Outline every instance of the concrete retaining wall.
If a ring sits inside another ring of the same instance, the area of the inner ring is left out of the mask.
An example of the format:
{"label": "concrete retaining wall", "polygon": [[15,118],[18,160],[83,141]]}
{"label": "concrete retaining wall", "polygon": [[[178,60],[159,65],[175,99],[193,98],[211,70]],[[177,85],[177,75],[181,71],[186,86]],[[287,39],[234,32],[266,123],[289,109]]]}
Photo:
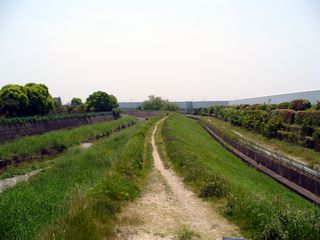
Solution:
{"label": "concrete retaining wall", "polygon": [[[254,166],[258,168],[260,164],[267,169],[286,179],[282,184],[286,185],[290,188],[307,198],[320,205],[320,180],[301,171],[278,161],[274,159],[270,156],[265,156],[262,154],[254,151],[242,145],[236,141],[230,138],[224,134],[217,128],[209,124],[201,122],[200,124],[209,129],[226,143],[236,150],[228,149],[236,155],[243,159],[243,157],[239,156],[236,151],[240,152],[254,162]],[[296,187],[289,183],[291,182],[308,191],[309,192],[305,192],[295,188]],[[272,177],[272,173],[266,173]]]}
{"label": "concrete retaining wall", "polygon": [[61,129],[72,128],[88,124],[92,124],[101,122],[105,121],[109,121],[114,119],[113,115],[104,115],[100,116],[85,117],[65,119],[54,120],[40,121],[21,123],[14,124],[8,125],[0,125],[0,142],[2,142],[14,139],[18,137],[24,136],[44,133],[50,131]]}

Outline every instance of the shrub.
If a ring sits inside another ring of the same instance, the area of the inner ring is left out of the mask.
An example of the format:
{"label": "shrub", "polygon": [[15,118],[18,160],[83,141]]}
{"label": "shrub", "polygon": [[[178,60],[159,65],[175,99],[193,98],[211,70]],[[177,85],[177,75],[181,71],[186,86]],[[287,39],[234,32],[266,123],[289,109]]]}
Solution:
{"label": "shrub", "polygon": [[316,110],[320,110],[320,102],[318,102],[315,107]]}
{"label": "shrub", "polygon": [[269,104],[266,109],[267,112],[269,112],[273,110],[277,109],[278,105],[276,104]]}
{"label": "shrub", "polygon": [[244,110],[249,106],[251,105],[248,104],[239,104],[241,105],[237,105],[236,108],[237,109]]}
{"label": "shrub", "polygon": [[319,128],[315,129],[315,130],[312,135],[312,138],[316,144],[320,144],[320,128]]}
{"label": "shrub", "polygon": [[277,109],[288,109],[290,104],[289,102],[283,102],[279,104],[278,103]]}
{"label": "shrub", "polygon": [[112,111],[112,116],[113,114],[114,118],[119,118],[120,116],[121,111],[120,108],[114,108]]}
{"label": "shrub", "polygon": [[199,196],[203,198],[208,198],[212,197],[217,198],[221,198],[227,196],[229,192],[229,186],[228,182],[224,178],[217,175],[212,175],[205,181],[200,189],[200,191]]}
{"label": "shrub", "polygon": [[257,104],[256,110],[261,110],[265,111],[267,109],[268,105],[266,104]]}
{"label": "shrub", "polygon": [[278,119],[284,123],[291,124],[295,123],[294,122],[295,113],[297,113],[293,110],[285,109],[279,109],[271,111],[270,115],[271,119]]}
{"label": "shrub", "polygon": [[304,136],[312,136],[313,132],[314,132],[314,128],[313,127],[309,125],[303,124],[301,130],[301,134]]}
{"label": "shrub", "polygon": [[271,119],[264,127],[262,133],[265,137],[270,138],[274,138],[278,136],[278,131],[284,129],[284,127],[280,120],[278,119]]}
{"label": "shrub", "polygon": [[299,99],[291,101],[289,105],[289,109],[290,109],[297,111],[301,111],[311,108],[311,104],[310,101],[309,101],[305,99]]}
{"label": "shrub", "polygon": [[314,111],[310,112],[298,111],[295,116],[295,120],[294,122],[299,125],[305,125],[316,126],[316,127],[320,126],[320,111]]}

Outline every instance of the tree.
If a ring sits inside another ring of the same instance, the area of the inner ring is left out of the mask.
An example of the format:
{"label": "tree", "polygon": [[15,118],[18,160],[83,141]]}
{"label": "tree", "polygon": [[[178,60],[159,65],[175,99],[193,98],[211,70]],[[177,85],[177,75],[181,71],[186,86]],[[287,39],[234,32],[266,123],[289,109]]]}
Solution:
{"label": "tree", "polygon": [[142,108],[145,110],[161,110],[174,111],[178,110],[178,108],[175,104],[171,103],[167,100],[163,100],[161,97],[157,97],[153,95],[150,95],[148,100],[145,100],[142,104]]}
{"label": "tree", "polygon": [[62,104],[61,97],[55,97],[57,98],[53,98],[54,102],[54,109],[55,113],[61,113],[63,112],[63,108]]}
{"label": "tree", "polygon": [[27,115],[31,115],[46,114],[50,112],[54,109],[54,105],[55,103],[49,92],[48,87],[43,84],[30,83],[25,85],[25,91],[29,101],[27,108]]}
{"label": "tree", "polygon": [[25,114],[27,106],[28,106],[29,100],[25,90],[22,86],[10,84],[3,86],[1,90],[0,91],[0,102],[1,112],[7,115],[12,116],[20,116],[24,114]]}
{"label": "tree", "polygon": [[74,107],[79,106],[83,104],[82,100],[79,98],[73,98],[71,101],[71,106]]}
{"label": "tree", "polygon": [[87,104],[89,109],[93,108],[95,112],[104,111],[110,111],[118,106],[117,100],[115,96],[107,94],[106,92],[101,91],[97,91],[90,95],[86,100],[86,104]]}

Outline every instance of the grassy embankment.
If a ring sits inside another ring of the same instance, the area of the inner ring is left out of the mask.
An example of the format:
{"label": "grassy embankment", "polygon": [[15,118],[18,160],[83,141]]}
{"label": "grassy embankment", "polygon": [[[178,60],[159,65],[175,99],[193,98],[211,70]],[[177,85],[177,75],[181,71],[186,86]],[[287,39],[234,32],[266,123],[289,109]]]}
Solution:
{"label": "grassy embankment", "polygon": [[235,133],[234,131],[239,133],[248,139],[254,142],[267,146],[280,153],[291,156],[291,157],[296,158],[301,162],[311,167],[319,166],[320,162],[320,153],[308,148],[295,144],[284,141],[282,141],[272,138],[270,139],[266,138],[259,134],[231,124],[231,123],[223,121],[213,117],[201,117],[202,121],[204,121],[217,127],[225,134],[236,140],[240,139],[240,136]]}
{"label": "grassy embankment", "polygon": [[[77,145],[85,141],[91,141],[101,137],[110,135],[115,130],[136,123],[136,119],[133,117],[127,116],[123,116],[117,120],[94,124],[66,130],[61,130],[49,132],[41,135],[27,136],[0,145],[0,159],[5,161],[31,159],[38,159],[43,156],[62,152],[71,147]],[[18,169],[15,167],[10,167],[4,173],[0,175],[0,178],[4,178],[19,174],[23,174],[25,171],[29,171],[33,169],[41,168],[45,167],[48,163],[37,162]]]}
{"label": "grassy embankment", "polygon": [[165,149],[165,153],[162,153],[162,157],[167,161],[172,164],[174,169],[184,177],[184,181],[192,187],[200,196],[209,200],[228,218],[238,225],[241,229],[243,234],[254,239],[320,239],[320,213],[319,209],[265,175],[248,166],[221,146],[218,142],[214,141],[208,133],[196,122],[181,115],[174,114],[167,119],[161,128],[161,140],[157,139],[161,149]]}
{"label": "grassy embankment", "polygon": [[3,192],[0,196],[0,239],[101,239],[111,233],[116,214],[124,203],[138,196],[144,177],[150,168],[151,160],[151,146],[149,142],[152,127],[157,119],[153,119],[114,134],[109,138],[101,139],[89,149],[78,147],[71,148],[61,157],[56,160],[56,164],[49,169],[31,178],[29,182],[20,184]]}

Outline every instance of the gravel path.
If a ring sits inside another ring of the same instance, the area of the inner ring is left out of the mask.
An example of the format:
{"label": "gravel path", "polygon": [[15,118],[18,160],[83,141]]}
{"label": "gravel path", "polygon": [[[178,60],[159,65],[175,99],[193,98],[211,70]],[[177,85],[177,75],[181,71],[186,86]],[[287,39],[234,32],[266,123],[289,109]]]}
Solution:
{"label": "gravel path", "polygon": [[193,237],[184,239],[221,239],[225,236],[239,236],[237,228],[222,217],[216,212],[205,202],[200,199],[190,191],[184,187],[182,180],[170,169],[165,168],[157,150],[154,136],[159,122],[155,128],[151,139],[153,150],[154,167],[148,179],[148,185],[142,197],[128,206],[120,216],[120,223],[117,227],[114,239],[127,239],[133,240],[138,239],[142,240],[161,239],[179,239],[179,235],[191,236]]}

